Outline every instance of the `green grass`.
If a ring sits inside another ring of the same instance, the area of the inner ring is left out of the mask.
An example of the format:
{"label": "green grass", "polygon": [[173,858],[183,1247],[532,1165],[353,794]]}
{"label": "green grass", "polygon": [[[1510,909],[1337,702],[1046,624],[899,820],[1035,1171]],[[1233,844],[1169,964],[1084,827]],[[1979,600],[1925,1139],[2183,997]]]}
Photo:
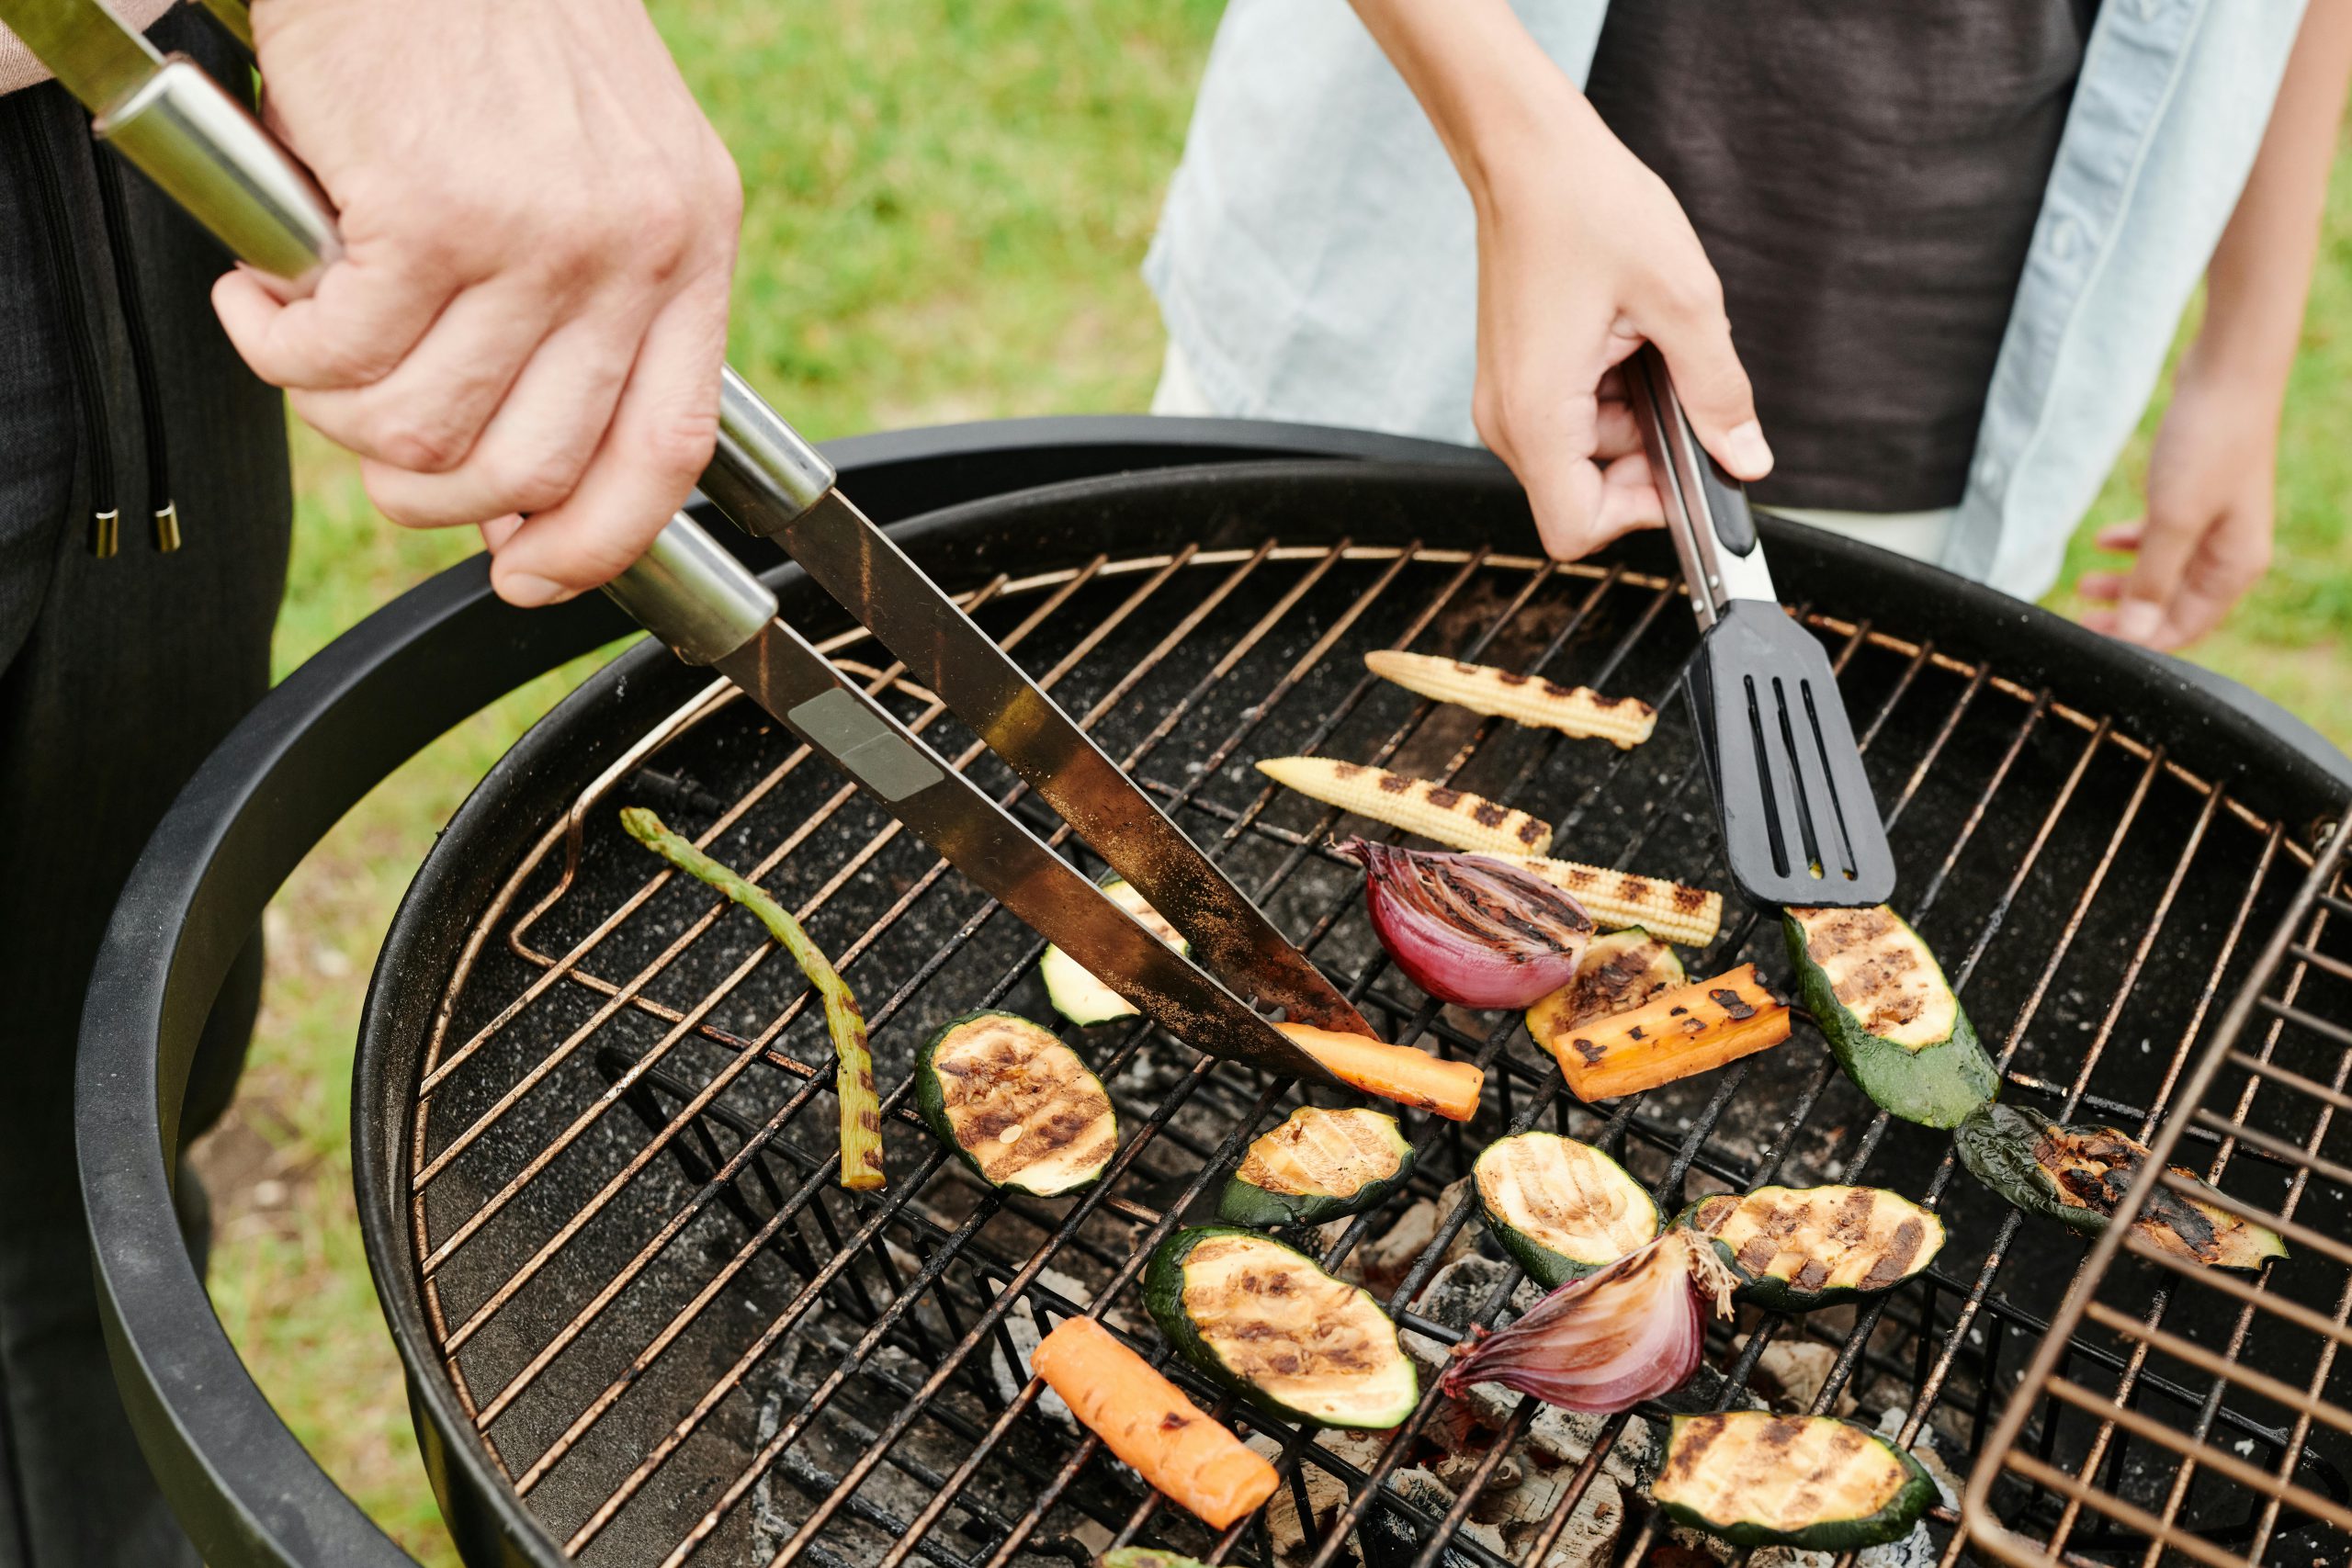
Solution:
{"label": "green grass", "polygon": [[[744,171],[748,206],[731,355],[812,436],[951,420],[1143,407],[1157,370],[1161,330],[1136,270],[1176,154],[1217,6],[880,0],[828,7],[657,0],[657,16]],[[221,1219],[212,1278],[219,1311],[266,1392],[322,1463],[398,1540],[430,1563],[454,1562],[416,1458],[397,1365],[376,1310],[356,1236],[347,1146],[349,1053],[367,977],[393,907],[440,825],[513,738],[596,661],[592,658],[511,695],[456,730],[373,793],[306,861],[272,907],[271,987],[239,1106],[202,1153]],[[2292,395],[2282,463],[2279,570],[2199,656],[2312,717],[2340,742],[2352,743],[2352,689],[2340,642],[2352,624],[2352,573],[2343,506],[2352,474],[2352,160],[2337,171],[2328,248]],[[298,433],[298,543],[277,649],[283,673],[387,599],[477,547],[472,534],[407,535],[374,517],[348,458]],[[2094,525],[2134,513],[2144,434],[2094,511]]]}

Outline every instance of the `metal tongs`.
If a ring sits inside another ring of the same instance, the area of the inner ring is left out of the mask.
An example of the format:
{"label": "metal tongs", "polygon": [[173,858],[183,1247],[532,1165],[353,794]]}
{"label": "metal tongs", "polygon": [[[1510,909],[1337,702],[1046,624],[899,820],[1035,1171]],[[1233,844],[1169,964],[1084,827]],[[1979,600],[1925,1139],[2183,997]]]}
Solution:
{"label": "metal tongs", "polygon": [[1884,903],[1894,893],[1896,868],[1834,672],[1821,644],[1781,608],[1743,489],[1699,445],[1658,350],[1646,344],[1624,363],[1623,373],[1672,539],[1702,633],[1701,651],[1686,670],[1685,694],[1702,747],[1730,875],[1751,902],[1767,905],[1856,907]]}
{"label": "metal tongs", "polygon": [[[1022,670],[836,488],[833,467],[729,367],[723,374],[719,441],[701,490],[746,531],[776,539],[1188,941],[1206,969],[1162,942],[853,682],[779,617],[775,593],[683,512],[605,592],[685,661],[717,668],[980,887],[1162,1027],[1198,1049],[1290,1077],[1337,1081],[1252,1004],[1280,1008],[1289,1021],[1369,1035],[1369,1026],[1332,985]],[[95,0],[0,0],[0,18],[96,117],[96,130],[248,264],[281,281],[288,299],[305,293],[340,249],[334,211],[307,170],[190,59],[162,56]],[[236,7],[212,5],[238,32]]]}

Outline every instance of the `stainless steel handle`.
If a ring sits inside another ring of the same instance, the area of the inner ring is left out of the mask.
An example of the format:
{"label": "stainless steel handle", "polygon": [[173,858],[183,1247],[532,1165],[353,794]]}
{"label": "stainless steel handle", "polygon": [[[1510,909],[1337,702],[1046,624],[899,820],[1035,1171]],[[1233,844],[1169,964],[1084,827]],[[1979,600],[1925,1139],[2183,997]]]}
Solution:
{"label": "stainless steel handle", "polygon": [[761,536],[772,536],[812,508],[835,485],[837,471],[818,449],[768,405],[730,366],[722,370],[719,428],[716,451],[701,484],[706,494],[741,528]]}
{"label": "stainless steel handle", "polygon": [[[1674,388],[1662,354],[1646,344],[1623,363],[1624,378],[1665,513],[1665,524],[1683,569],[1686,584],[1702,627],[1713,626],[1735,599],[1778,602],[1764,552],[1746,517],[1746,498],[1728,479],[1715,481],[1707,465],[1712,461],[1700,445]],[[1722,525],[1715,510],[1721,505],[1736,505],[1747,548],[1735,549],[1725,536],[1741,537],[1742,529]]]}
{"label": "stainless steel handle", "polygon": [[[248,111],[190,60],[174,56],[138,92],[98,121],[96,129],[243,260],[280,281],[286,298],[303,296],[340,250],[335,216],[315,181]],[[777,612],[774,593],[683,512],[673,516],[646,552],[605,590],[631,616],[690,663],[712,663],[747,644]],[[831,479],[831,467],[779,419],[779,425]]]}

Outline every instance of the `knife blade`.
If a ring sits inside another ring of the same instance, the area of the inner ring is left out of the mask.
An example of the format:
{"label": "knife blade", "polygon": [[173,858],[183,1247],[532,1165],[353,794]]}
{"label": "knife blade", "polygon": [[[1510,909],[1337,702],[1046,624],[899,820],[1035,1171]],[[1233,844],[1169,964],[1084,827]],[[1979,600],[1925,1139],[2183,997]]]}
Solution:
{"label": "knife blade", "polygon": [[[778,540],[795,561],[855,616],[1032,788],[1163,918],[1190,942],[1195,957],[1228,982],[1246,983],[1260,1002],[1279,1006],[1295,1021],[1345,1032],[1373,1034],[1371,1027],[1329,981],[1024,671],[832,483],[831,468],[805,448],[730,369],[721,397],[722,438],[703,490],[739,526]],[[786,466],[795,478],[783,487],[760,481]]]}
{"label": "knife blade", "polygon": [[1316,1059],[1200,966],[1156,938],[989,796],[839,672],[815,648],[780,619],[771,619],[753,637],[713,663],[758,704],[848,776],[972,882],[1094,975],[1104,978],[1152,1021],[1193,1047],[1285,1076],[1328,1084],[1339,1082]]}

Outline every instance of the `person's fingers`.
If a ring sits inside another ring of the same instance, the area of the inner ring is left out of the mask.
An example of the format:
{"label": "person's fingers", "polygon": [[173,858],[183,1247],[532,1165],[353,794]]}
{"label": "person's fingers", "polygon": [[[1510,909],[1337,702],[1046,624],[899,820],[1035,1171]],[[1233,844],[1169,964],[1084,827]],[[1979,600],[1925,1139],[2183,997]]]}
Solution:
{"label": "person's fingers", "polygon": [[1638,312],[1634,322],[1664,355],[1677,391],[1701,444],[1738,479],[1751,483],[1768,476],[1774,461],[1757,416],[1750,381],[1733,345],[1720,286],[1712,270],[1701,261],[1664,285],[1664,297]]}
{"label": "person's fingers", "polygon": [[388,518],[413,528],[459,525],[510,513],[534,513],[559,505],[578,485],[615,414],[630,366],[626,342],[608,325],[582,320],[560,327],[538,346],[463,461],[445,472],[417,472],[405,466],[371,462],[362,467],[369,496]]}
{"label": "person's fingers", "polygon": [[715,442],[727,303],[725,274],[673,296],[649,327],[608,428],[577,486],[556,506],[528,518],[494,556],[492,580],[501,596],[520,606],[553,603],[608,581],[635,560],[684,500],[708,461]]}
{"label": "person's fingers", "polygon": [[1595,544],[1607,542],[1638,527],[1661,525],[1664,522],[1662,502],[1655,487],[1647,457],[1638,452],[1611,461],[1602,470],[1603,491],[1596,519]]}
{"label": "person's fingers", "polygon": [[2138,542],[2134,562],[2119,598],[2113,635],[2119,639],[2153,648],[2165,634],[2168,610],[2179,591],[2185,572],[2212,520],[2192,515],[2168,514],[2152,510]]}
{"label": "person's fingers", "polygon": [[1595,438],[1595,457],[1603,462],[1643,452],[1644,445],[1638,423],[1630,405],[1621,398],[1613,400],[1604,396],[1598,405]]}
{"label": "person's fingers", "polygon": [[213,306],[232,345],[261,380],[279,388],[311,389],[360,387],[382,379],[414,348],[458,288],[454,275],[427,265],[367,266],[346,260],[327,266],[309,298],[281,303],[255,275],[241,268],[223,275],[212,288]]}
{"label": "person's fingers", "polygon": [[510,513],[504,516],[490,519],[477,525],[486,549],[494,555],[521,525],[523,521],[519,514]]}
{"label": "person's fingers", "polygon": [[2079,597],[2095,602],[2110,603],[2120,598],[2127,580],[2126,575],[2119,571],[2085,572],[2076,581],[2075,592]]}
{"label": "person's fingers", "polygon": [[2094,537],[2095,548],[2109,552],[2130,552],[2138,548],[2144,528],[2144,519],[2136,519],[2108,525],[2098,531]]}
{"label": "person's fingers", "polygon": [[[508,277],[462,292],[450,301],[422,339],[390,374],[366,387],[297,390],[288,397],[293,411],[314,428],[360,457],[419,474],[445,473],[465,462],[526,366],[532,362],[557,320],[557,301],[523,280]],[[622,352],[634,336],[616,332]],[[518,509],[522,502],[509,502],[490,511]]]}
{"label": "person's fingers", "polygon": [[2233,513],[2216,522],[2205,534],[2183,573],[2153,647],[2169,652],[2195,642],[2211,631],[2268,569],[2272,542],[2268,516]]}

